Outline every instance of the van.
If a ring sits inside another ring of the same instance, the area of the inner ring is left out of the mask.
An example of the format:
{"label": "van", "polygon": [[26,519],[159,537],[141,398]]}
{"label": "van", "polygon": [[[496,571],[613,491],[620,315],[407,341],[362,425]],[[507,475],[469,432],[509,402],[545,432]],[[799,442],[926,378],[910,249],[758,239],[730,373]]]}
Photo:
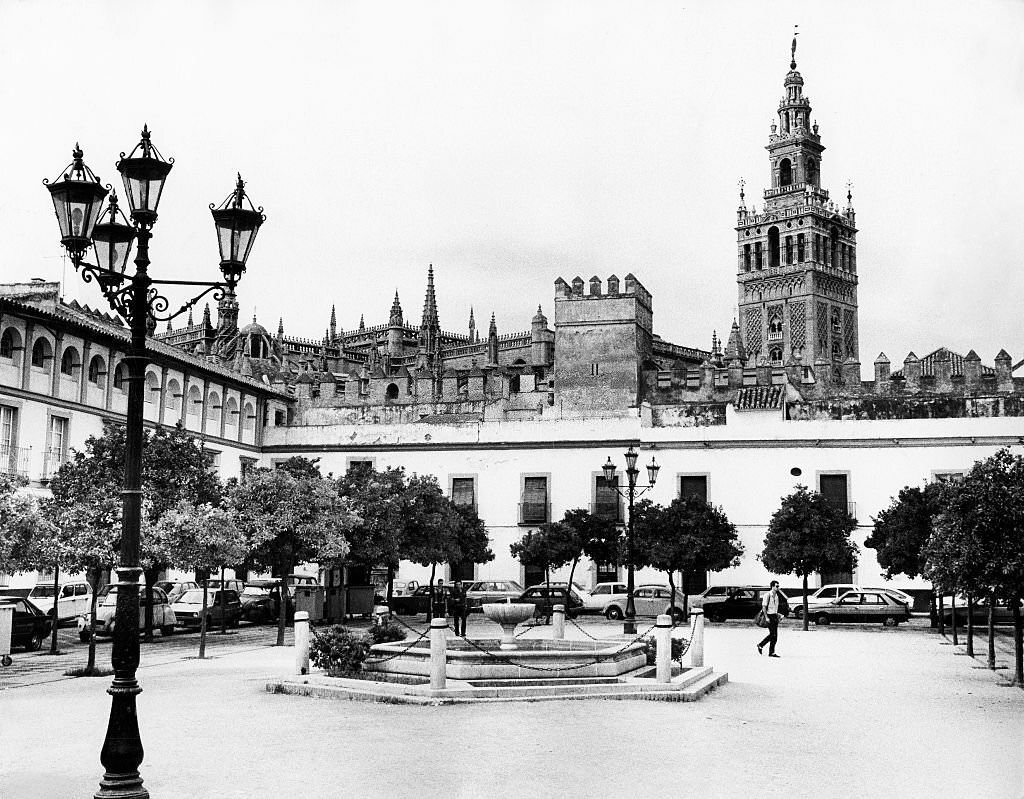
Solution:
{"label": "van", "polygon": [[[72,621],[80,615],[89,612],[91,604],[92,593],[88,583],[84,580],[59,581],[57,588],[57,623]],[[28,601],[50,618],[53,619],[54,597],[55,587],[53,582],[47,583],[37,583],[29,592],[27,596]]]}

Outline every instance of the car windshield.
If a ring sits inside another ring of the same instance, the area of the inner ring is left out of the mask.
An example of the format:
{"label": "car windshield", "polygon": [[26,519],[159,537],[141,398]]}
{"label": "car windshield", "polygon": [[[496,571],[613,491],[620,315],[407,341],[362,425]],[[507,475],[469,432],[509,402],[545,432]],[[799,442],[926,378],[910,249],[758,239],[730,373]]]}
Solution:
{"label": "car windshield", "polygon": [[246,586],[242,593],[243,595],[252,596],[265,596],[270,594],[270,589],[256,586]]}
{"label": "car windshield", "polygon": [[[203,600],[203,589],[192,589],[187,591],[178,598],[177,602],[183,604],[202,604]],[[212,599],[207,601],[212,603]]]}
{"label": "car windshield", "polygon": [[32,597],[53,597],[55,592],[53,584],[37,584],[30,592]]}

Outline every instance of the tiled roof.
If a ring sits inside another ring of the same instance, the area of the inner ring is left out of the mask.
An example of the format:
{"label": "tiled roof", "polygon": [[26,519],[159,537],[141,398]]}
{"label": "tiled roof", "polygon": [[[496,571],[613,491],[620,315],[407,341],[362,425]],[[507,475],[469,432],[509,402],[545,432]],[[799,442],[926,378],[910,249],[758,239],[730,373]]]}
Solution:
{"label": "tiled roof", "polygon": [[[937,374],[937,366],[938,362],[948,357],[951,361],[952,366],[951,375],[964,375],[964,365],[965,357],[944,347],[941,347],[920,359],[922,376],[932,376]],[[980,374],[994,374],[994,368],[982,365]],[[891,373],[891,376],[903,377],[903,369]]]}
{"label": "tiled roof", "polygon": [[757,410],[782,409],[785,392],[785,387],[781,385],[742,388],[738,390],[734,406],[738,410]]}
{"label": "tiled roof", "polygon": [[[0,296],[0,307],[8,306],[17,311],[47,318],[93,332],[123,342],[126,350],[130,342],[130,330],[121,324],[110,322],[93,312],[84,311],[77,303],[73,305],[59,303],[52,308],[44,308],[34,304],[22,302],[12,298]],[[265,393],[291,399],[291,395],[287,391],[269,386],[261,381],[247,377],[214,362],[194,356],[178,348],[151,337],[147,337],[146,346],[148,351],[164,360],[176,362],[197,370],[202,370],[259,390]]]}

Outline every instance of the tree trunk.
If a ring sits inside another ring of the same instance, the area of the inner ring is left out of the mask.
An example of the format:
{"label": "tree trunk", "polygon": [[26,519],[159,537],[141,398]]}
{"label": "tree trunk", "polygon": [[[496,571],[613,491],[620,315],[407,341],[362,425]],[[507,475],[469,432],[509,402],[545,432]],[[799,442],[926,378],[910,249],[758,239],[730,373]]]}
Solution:
{"label": "tree trunk", "polygon": [[944,603],[944,596],[940,593],[938,597],[938,616],[939,634],[945,637]]}
{"label": "tree trunk", "polygon": [[955,591],[951,596],[951,625],[952,641],[953,645],[959,645],[958,632],[958,627],[956,613],[956,604]]}
{"label": "tree trunk", "polygon": [[1015,596],[1010,599],[1014,630],[1014,676],[1011,684],[1024,688],[1024,624],[1021,613],[1019,596]]}
{"label": "tree trunk", "polygon": [[568,618],[570,610],[571,604],[570,599],[575,569],[578,563],[578,558],[573,559],[567,583],[565,601],[565,614]]}
{"label": "tree trunk", "polygon": [[808,576],[805,572],[802,577],[803,595],[802,601],[803,609],[803,631],[809,631],[809,616],[808,593]]}
{"label": "tree trunk", "polygon": [[[667,573],[670,589],[670,615],[671,613],[671,609],[675,607],[675,595],[676,591],[673,576],[673,572],[670,568]],[[673,626],[675,623],[674,616],[673,618]]]}
{"label": "tree trunk", "polygon": [[221,634],[225,635],[227,630],[226,611],[225,571],[226,567],[222,566],[220,572],[220,596],[221,618]]}
{"label": "tree trunk", "polygon": [[389,616],[393,615],[391,610],[393,597],[393,586],[395,575],[394,566],[388,565],[387,570],[387,601]]}
{"label": "tree trunk", "polygon": [[994,610],[995,598],[994,593],[989,596],[988,621],[988,660],[987,665],[990,670],[996,670],[995,641]]}
{"label": "tree trunk", "polygon": [[88,651],[87,672],[92,673],[95,669],[96,654],[95,637],[97,602],[97,596],[101,573],[98,568],[91,568],[86,571],[87,579],[92,590],[89,629],[89,642]]}
{"label": "tree trunk", "polygon": [[975,606],[973,595],[969,594],[967,597],[967,624],[966,633],[967,637],[966,654],[971,657],[974,657],[974,627],[973,614]]}
{"label": "tree trunk", "polygon": [[431,569],[428,596],[428,607],[426,616],[428,625],[434,617],[433,613],[435,605],[435,584],[436,564],[431,562]]}
{"label": "tree trunk", "polygon": [[144,571],[145,587],[144,630],[144,640],[150,643],[153,639],[153,588],[160,571],[160,567],[153,567]]}
{"label": "tree trunk", "polygon": [[[686,570],[681,570],[681,589],[683,600],[683,617],[684,621],[689,621],[689,616],[688,597],[690,592],[689,581]],[[670,573],[670,587],[674,594],[674,586]],[[673,597],[673,607],[675,604],[674,595]]]}
{"label": "tree trunk", "polygon": [[204,578],[203,583],[203,595],[202,610],[200,620],[200,640],[198,656],[200,660],[205,658],[206,635],[207,629],[206,621],[208,605],[208,594],[209,582],[208,578]]}
{"label": "tree trunk", "polygon": [[284,646],[287,611],[288,596],[287,575],[291,573],[292,569],[292,564],[288,563],[282,571],[280,578],[281,608],[278,618],[276,646]]}
{"label": "tree trunk", "polygon": [[53,622],[51,631],[50,654],[55,656],[58,652],[57,643],[57,630],[59,623],[58,603],[59,601],[59,563],[54,563],[54,579]]}
{"label": "tree trunk", "polygon": [[933,590],[929,596],[929,611],[930,625],[934,630],[938,625],[938,620],[936,600],[936,596]]}

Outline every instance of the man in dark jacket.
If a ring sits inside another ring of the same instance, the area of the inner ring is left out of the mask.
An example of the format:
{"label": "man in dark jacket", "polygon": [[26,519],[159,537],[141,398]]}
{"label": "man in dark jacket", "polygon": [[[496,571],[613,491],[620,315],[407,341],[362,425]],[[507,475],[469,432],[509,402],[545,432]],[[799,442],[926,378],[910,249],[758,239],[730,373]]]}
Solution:
{"label": "man in dark jacket", "polygon": [[449,608],[454,624],[455,633],[464,637],[466,634],[466,627],[469,611],[468,600],[465,588],[461,580],[456,580],[450,591],[449,598]]}
{"label": "man in dark jacket", "polygon": [[436,582],[431,599],[431,605],[428,612],[428,621],[434,618],[439,618],[444,619],[447,615],[447,608],[446,593],[444,588],[443,579],[438,578]]}

